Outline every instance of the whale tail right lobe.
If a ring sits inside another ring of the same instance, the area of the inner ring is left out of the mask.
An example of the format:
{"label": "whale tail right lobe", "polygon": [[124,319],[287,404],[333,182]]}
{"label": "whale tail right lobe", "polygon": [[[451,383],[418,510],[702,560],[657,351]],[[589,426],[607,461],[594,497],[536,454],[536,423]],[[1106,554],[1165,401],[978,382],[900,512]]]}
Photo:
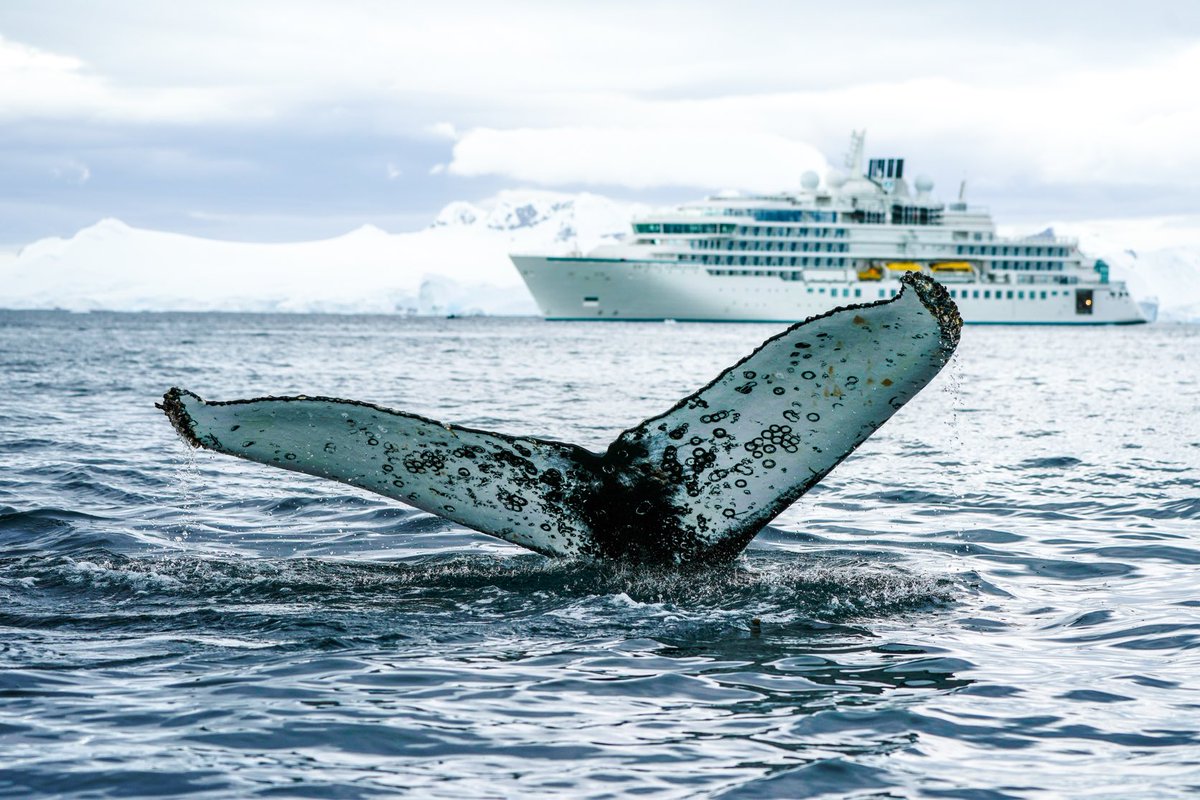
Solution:
{"label": "whale tail right lobe", "polygon": [[[943,368],[957,346],[963,321],[944,287],[921,274],[908,274],[899,296],[871,304],[841,308],[788,328],[665,413],[649,419],[620,435],[605,456],[617,478],[609,481],[609,497],[628,496],[607,506],[632,510],[593,534],[612,541],[612,550],[643,549],[653,559],[722,559],[738,554],[764,526],[817,483],[917,393]],[[640,494],[656,492],[651,502],[639,502]]]}

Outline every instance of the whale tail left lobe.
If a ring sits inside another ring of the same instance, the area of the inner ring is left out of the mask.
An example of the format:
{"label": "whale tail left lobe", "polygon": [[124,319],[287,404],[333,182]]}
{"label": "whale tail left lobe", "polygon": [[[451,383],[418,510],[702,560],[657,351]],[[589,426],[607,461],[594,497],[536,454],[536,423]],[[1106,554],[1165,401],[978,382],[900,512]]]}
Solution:
{"label": "whale tail left lobe", "polygon": [[568,500],[588,490],[595,482],[597,456],[574,445],[471,429],[361,402],[323,397],[274,397],[209,403],[189,391],[172,387],[160,405],[181,436],[191,445],[286,469],[335,480],[380,494],[542,553],[552,555],[585,555],[586,527]]}

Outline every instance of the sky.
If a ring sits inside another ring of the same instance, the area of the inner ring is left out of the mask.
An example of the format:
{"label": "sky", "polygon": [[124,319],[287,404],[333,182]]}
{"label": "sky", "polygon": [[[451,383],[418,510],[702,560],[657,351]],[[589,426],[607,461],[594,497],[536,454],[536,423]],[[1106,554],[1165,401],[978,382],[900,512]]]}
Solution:
{"label": "sky", "polygon": [[182,2],[6,0],[0,6],[0,247],[15,247],[46,236],[66,236],[107,216],[141,227],[246,241],[323,239],[369,223],[394,232],[423,228],[451,200],[483,201],[504,189],[533,188],[590,192],[664,206],[724,190],[775,191],[797,187],[803,171],[841,168],[850,130],[867,129],[867,156],[905,157],[908,174],[933,177],[936,196],[952,199],[965,179],[967,199],[990,207],[999,223],[1195,214],[1200,203],[1200,2],[1056,2],[872,2],[523,2]]}

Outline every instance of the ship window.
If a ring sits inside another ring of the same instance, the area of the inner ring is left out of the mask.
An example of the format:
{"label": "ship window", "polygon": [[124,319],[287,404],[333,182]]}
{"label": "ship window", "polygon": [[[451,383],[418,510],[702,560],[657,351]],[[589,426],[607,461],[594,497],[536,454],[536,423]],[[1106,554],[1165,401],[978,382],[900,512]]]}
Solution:
{"label": "ship window", "polygon": [[855,297],[857,298],[861,298],[862,296],[862,291],[860,288],[856,288],[855,291]]}
{"label": "ship window", "polygon": [[814,290],[813,287],[809,286],[811,287],[807,287],[807,292],[808,294],[812,294]]}
{"label": "ship window", "polygon": [[825,292],[825,287],[821,287],[818,289],[818,293],[820,294],[824,294]]}
{"label": "ship window", "polygon": [[598,306],[599,302],[599,296],[584,296],[582,305],[593,307]]}
{"label": "ship window", "polygon": [[1040,292],[1040,299],[1044,300],[1047,299],[1047,292],[1043,290],[1043,291]]}
{"label": "ship window", "polygon": [[885,290],[881,289],[878,292],[879,297],[881,298],[885,297]]}
{"label": "ship window", "polygon": [[990,290],[984,290],[983,294],[983,298],[985,299],[989,299],[991,298],[991,294]]}
{"label": "ship window", "polygon": [[980,294],[978,290],[974,290],[973,293],[973,299],[979,299]]}

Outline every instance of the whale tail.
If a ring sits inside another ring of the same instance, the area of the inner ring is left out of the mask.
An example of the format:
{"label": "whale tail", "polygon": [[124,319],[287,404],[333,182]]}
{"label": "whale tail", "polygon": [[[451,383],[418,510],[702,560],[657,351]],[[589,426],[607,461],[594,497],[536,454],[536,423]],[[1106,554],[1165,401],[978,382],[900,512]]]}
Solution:
{"label": "whale tail", "polygon": [[263,463],[336,480],[392,498],[544,554],[678,563],[734,558],[763,527],[834,468],[933,378],[949,359],[957,345],[962,321],[946,290],[927,276],[909,273],[898,296],[874,303],[840,308],[788,328],[667,411],[623,432],[602,455],[565,443],[465,428],[357,401],[305,396],[207,402],[191,392],[172,387],[160,406],[188,444]]}

